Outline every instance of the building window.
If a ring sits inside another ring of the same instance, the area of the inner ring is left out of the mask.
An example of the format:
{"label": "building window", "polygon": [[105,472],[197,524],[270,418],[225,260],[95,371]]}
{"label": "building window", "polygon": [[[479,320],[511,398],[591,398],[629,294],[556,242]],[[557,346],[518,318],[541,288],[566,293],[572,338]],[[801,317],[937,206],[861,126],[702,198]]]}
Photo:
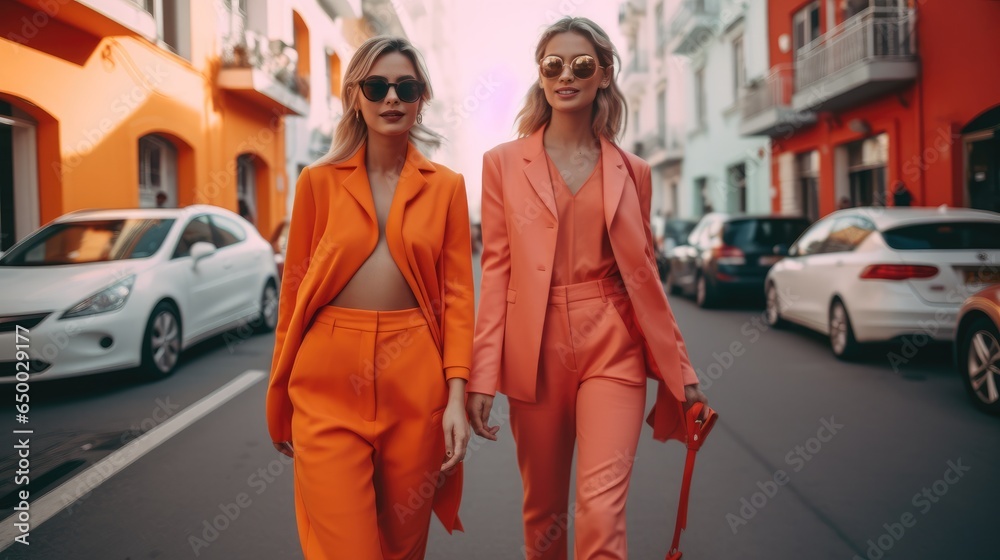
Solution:
{"label": "building window", "polygon": [[704,67],[695,71],[695,111],[696,109],[695,117],[699,128],[705,127],[706,123],[707,103],[705,85]]}
{"label": "building window", "polygon": [[848,175],[850,190],[850,201],[853,206],[884,206],[886,202],[886,170],[888,159],[889,138],[887,134],[882,134],[864,139],[847,145],[848,165]]}
{"label": "building window", "polygon": [[330,95],[334,97],[341,97],[342,91],[341,60],[339,56],[335,53],[328,53],[328,69],[330,80]]}
{"label": "building window", "polygon": [[256,224],[257,189],[256,184],[256,168],[255,157],[251,154],[243,154],[237,157],[237,184],[238,212],[241,216],[252,224]]}
{"label": "building window", "polygon": [[139,207],[144,208],[173,208],[178,206],[177,185],[177,151],[174,145],[164,138],[156,135],[147,135],[139,139]]}
{"label": "building window", "polygon": [[705,177],[700,177],[695,179],[695,193],[700,205],[701,214],[706,214],[712,212],[713,208],[710,190],[708,184],[708,179]]}
{"label": "building window", "polygon": [[744,87],[746,83],[746,72],[744,50],[744,41],[742,35],[733,40],[733,87],[734,103],[740,99],[741,91]]}
{"label": "building window", "polygon": [[152,14],[157,27],[157,36],[160,46],[167,48],[185,59],[191,60],[191,13],[190,0],[146,0],[140,4],[143,9]]}
{"label": "building window", "polygon": [[730,190],[728,203],[729,211],[736,213],[745,213],[747,210],[746,168],[745,163],[740,163],[729,167],[728,172],[728,181]]}
{"label": "building window", "polygon": [[815,150],[796,155],[796,171],[798,187],[796,210],[811,221],[816,221],[819,217],[819,152]]}
{"label": "building window", "polygon": [[309,98],[310,70],[310,32],[304,20],[298,13],[293,11],[294,48],[297,55],[297,62],[295,68],[295,91],[301,96],[307,99]]}
{"label": "building window", "polygon": [[655,15],[656,37],[657,51],[661,56],[665,53],[666,49],[668,35],[667,34],[667,24],[665,14],[665,1],[661,1],[657,5],[654,11]]}
{"label": "building window", "polygon": [[793,19],[793,36],[795,52],[797,52],[820,36],[820,2],[816,1],[809,4],[794,14]]}

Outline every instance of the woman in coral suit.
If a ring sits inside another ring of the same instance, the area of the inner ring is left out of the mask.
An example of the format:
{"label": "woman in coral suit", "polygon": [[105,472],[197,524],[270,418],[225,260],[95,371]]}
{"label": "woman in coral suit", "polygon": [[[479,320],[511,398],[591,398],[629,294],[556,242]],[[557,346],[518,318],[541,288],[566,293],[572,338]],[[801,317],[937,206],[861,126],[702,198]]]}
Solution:
{"label": "woman in coral suit", "polygon": [[[540,72],[518,117],[520,139],[496,147],[484,155],[482,210],[483,248],[480,305],[467,407],[476,434],[494,440],[499,427],[488,424],[496,390],[509,396],[511,424],[523,483],[524,556],[529,559],[566,560],[568,524],[575,527],[574,557],[578,560],[627,559],[625,502],[644,411],[647,375],[659,381],[658,399],[651,420],[656,438],[663,440],[681,420],[681,411],[696,401],[706,402],[657,274],[650,228],[651,168],[637,156],[622,153],[613,143],[624,123],[625,101],[614,79],[615,50],[604,30],[586,18],[563,18],[545,31],[535,51]],[[575,509],[567,513],[574,446],[577,450]]]}
{"label": "woman in coral suit", "polygon": [[266,412],[271,439],[279,451],[293,457],[296,515],[302,549],[307,560],[416,560],[424,558],[432,508],[449,532],[462,528],[458,516],[462,476],[461,464],[470,433],[465,410],[465,387],[471,364],[474,309],[470,230],[463,176],[424,158],[411,141],[433,134],[421,125],[423,104],[432,99],[427,73],[418,52],[404,39],[377,37],[364,43],[351,60],[345,75],[344,114],[329,153],[302,172],[297,184],[287,249]]}

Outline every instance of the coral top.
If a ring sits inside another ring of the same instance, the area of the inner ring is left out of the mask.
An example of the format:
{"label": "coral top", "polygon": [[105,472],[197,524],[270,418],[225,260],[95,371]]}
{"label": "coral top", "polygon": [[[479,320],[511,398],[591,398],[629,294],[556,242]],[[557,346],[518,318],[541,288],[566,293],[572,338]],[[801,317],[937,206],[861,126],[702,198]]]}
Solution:
{"label": "coral top", "polygon": [[603,163],[599,160],[590,175],[574,196],[552,159],[546,156],[552,181],[559,224],[552,273],[552,286],[560,286],[597,280],[618,274],[618,267],[614,256],[608,231],[605,225],[603,182],[600,172]]}

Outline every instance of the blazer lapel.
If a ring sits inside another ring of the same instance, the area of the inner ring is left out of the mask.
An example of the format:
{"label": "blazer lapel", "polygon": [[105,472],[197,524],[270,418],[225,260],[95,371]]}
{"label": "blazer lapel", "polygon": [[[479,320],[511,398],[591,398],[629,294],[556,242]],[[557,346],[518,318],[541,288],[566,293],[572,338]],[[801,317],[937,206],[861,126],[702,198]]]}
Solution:
{"label": "blazer lapel", "polygon": [[602,137],[601,141],[602,151],[602,167],[604,190],[604,200],[606,224],[609,230],[617,211],[625,187],[636,189],[636,185],[628,185],[631,180],[625,167],[624,161],[621,154],[610,141]]}
{"label": "blazer lapel", "polygon": [[553,217],[558,217],[558,212],[555,202],[553,188],[543,144],[544,126],[527,138],[525,144],[524,157],[529,163],[523,168],[529,183]]}
{"label": "blazer lapel", "polygon": [[335,166],[345,171],[353,169],[342,183],[344,187],[358,203],[368,216],[371,224],[377,225],[374,202],[365,164],[365,156],[367,144],[363,144],[361,148],[349,159]]}

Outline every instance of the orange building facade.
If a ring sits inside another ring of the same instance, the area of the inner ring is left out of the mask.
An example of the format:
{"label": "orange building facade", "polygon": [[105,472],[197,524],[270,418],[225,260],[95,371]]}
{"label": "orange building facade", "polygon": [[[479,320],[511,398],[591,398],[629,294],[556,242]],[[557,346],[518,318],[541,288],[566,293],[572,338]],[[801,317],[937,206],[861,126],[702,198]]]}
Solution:
{"label": "orange building facade", "polygon": [[742,106],[741,134],[771,136],[772,208],[775,212],[804,214],[815,219],[844,206],[909,204],[919,206],[951,205],[1000,211],[1000,75],[988,66],[1000,51],[1000,2],[993,0],[962,0],[954,3],[922,0],[770,0],[768,4],[768,31],[771,72],[748,88]]}
{"label": "orange building facade", "polygon": [[[244,214],[266,237],[286,215],[286,195],[290,179],[286,169],[284,116],[308,113],[308,75],[295,64],[301,57],[292,42],[261,38],[246,31],[247,0],[206,1],[194,0],[4,0],[0,5],[0,248],[5,250],[39,226],[67,212],[85,208],[172,207],[200,203],[217,205]],[[259,5],[263,19],[271,23],[276,7],[269,2],[250,0],[251,7]],[[289,37],[297,37],[290,6],[286,17]]]}

